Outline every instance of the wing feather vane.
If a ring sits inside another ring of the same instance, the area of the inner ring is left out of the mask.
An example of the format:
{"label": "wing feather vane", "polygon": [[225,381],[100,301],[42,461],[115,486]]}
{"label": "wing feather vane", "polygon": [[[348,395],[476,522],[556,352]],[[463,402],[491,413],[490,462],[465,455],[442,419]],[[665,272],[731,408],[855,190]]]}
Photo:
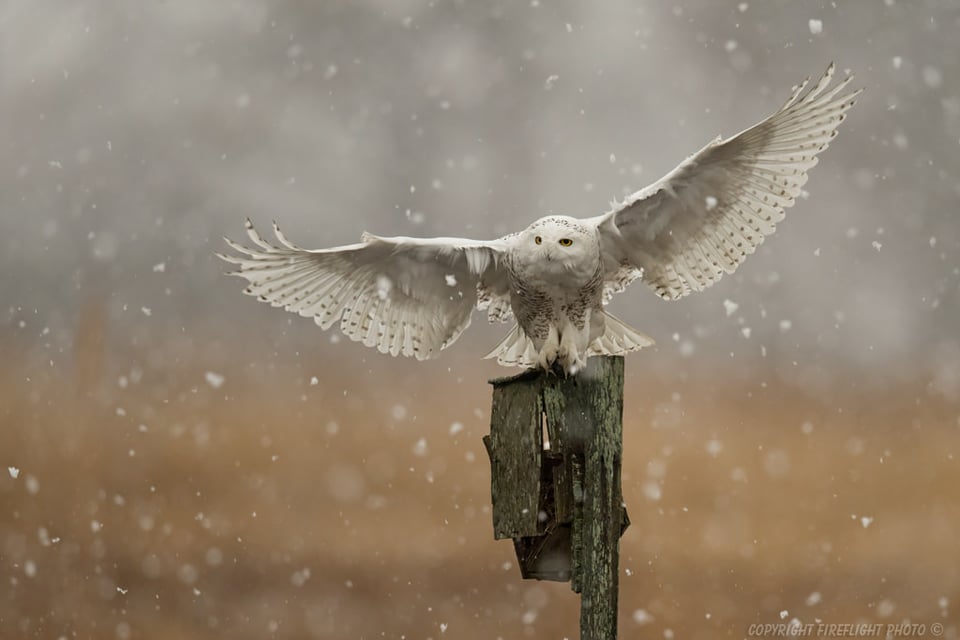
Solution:
{"label": "wing feather vane", "polygon": [[[808,173],[818,162],[817,155],[827,148],[862,89],[844,93],[854,76],[850,75],[831,87],[836,68],[832,63],[811,88],[809,78],[794,88],[781,109],[757,124],[727,139],[716,139],[652,185],[633,194],[597,221],[603,251],[609,253],[607,264],[627,263],[643,271],[642,279],[664,298],[673,299],[704,289],[719,280],[724,273],[731,273],[775,230],[788,208],[794,205],[808,177]],[[616,268],[607,268],[605,277],[608,281],[617,277]]]}
{"label": "wing feather vane", "polygon": [[216,255],[239,269],[231,274],[248,280],[246,293],[272,305],[314,320],[324,330],[336,324],[348,338],[387,353],[424,359],[433,357],[456,340],[470,323],[471,310],[477,305],[477,284],[483,280],[493,299],[500,300],[507,296],[506,275],[500,267],[499,257],[506,247],[503,240],[487,242],[456,238],[386,238],[364,234],[362,243],[321,250],[306,250],[292,243],[273,222],[275,243],[263,237],[248,219],[244,228],[252,247],[224,238],[233,253]]}

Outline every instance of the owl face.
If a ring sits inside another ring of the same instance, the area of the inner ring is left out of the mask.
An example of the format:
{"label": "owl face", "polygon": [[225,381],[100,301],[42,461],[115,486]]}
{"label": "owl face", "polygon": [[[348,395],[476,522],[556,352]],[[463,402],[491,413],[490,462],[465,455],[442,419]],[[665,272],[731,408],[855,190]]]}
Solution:
{"label": "owl face", "polygon": [[536,221],[522,233],[521,241],[526,254],[544,270],[566,271],[594,266],[599,254],[595,231],[585,226],[576,219],[562,216],[550,216]]}

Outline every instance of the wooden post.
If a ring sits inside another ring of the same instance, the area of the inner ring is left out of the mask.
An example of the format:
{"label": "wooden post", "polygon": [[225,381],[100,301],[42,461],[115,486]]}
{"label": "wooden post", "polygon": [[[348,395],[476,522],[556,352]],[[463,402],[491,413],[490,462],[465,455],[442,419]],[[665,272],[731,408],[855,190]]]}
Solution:
{"label": "wooden post", "polygon": [[619,539],[629,523],[622,501],[621,486],[623,375],[623,357],[593,357],[577,376],[569,377],[531,370],[514,377],[491,380],[494,387],[490,435],[484,438],[491,464],[494,535],[496,539],[513,538],[523,578],[571,581],[573,591],[581,593],[580,640],[611,640],[617,637]]}

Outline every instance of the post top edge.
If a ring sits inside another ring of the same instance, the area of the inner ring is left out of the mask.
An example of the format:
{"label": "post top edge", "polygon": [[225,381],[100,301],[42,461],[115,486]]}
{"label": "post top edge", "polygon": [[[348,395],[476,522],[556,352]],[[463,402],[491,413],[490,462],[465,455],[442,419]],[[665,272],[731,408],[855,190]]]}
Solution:
{"label": "post top edge", "polygon": [[495,387],[503,386],[512,383],[524,381],[532,381],[537,379],[542,373],[541,369],[529,368],[520,373],[510,376],[498,377],[487,380],[489,384]]}

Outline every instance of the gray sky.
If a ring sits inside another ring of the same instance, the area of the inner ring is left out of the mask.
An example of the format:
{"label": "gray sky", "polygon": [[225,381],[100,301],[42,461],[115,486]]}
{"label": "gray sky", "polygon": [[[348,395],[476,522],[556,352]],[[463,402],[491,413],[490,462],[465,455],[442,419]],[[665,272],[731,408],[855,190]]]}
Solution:
{"label": "gray sky", "polygon": [[[549,213],[596,215],[613,199],[654,181],[717,134],[732,135],[780,106],[793,84],[835,62],[868,88],[806,184],[810,195],[791,210],[775,235],[733,275],[704,293],[670,304],[636,284],[615,303],[613,311],[660,342],[657,353],[635,356],[653,366],[693,356],[700,366],[728,370],[731,356],[743,371],[771,369],[817,388],[847,369],[865,372],[866,385],[928,375],[940,391],[960,398],[960,180],[960,10],[946,2],[545,2],[489,3],[401,1],[305,2],[242,0],[229,3],[6,0],[0,7],[0,290],[3,300],[0,336],[35,351],[39,360],[67,358],[83,305],[106,304],[112,353],[122,361],[127,346],[201,345],[197,357],[220,358],[238,345],[274,352],[281,359],[306,346],[345,363],[384,359],[354,344],[334,344],[312,324],[251,301],[213,256],[223,234],[240,238],[244,216],[265,225],[275,218],[293,241],[312,248],[354,242],[364,229],[383,234],[497,236]],[[510,327],[472,329],[446,358],[471,364]],[[728,316],[725,299],[739,306]]]}

